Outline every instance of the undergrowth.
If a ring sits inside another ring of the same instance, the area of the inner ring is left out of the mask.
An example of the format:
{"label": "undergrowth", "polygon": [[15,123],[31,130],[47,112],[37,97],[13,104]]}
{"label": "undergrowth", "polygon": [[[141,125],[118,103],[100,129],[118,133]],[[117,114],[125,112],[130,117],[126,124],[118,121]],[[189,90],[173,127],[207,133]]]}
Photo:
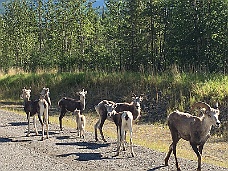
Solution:
{"label": "undergrowth", "polygon": [[32,99],[37,99],[42,87],[49,87],[51,94],[50,94],[53,106],[57,106],[57,102],[61,97],[66,96],[78,99],[78,95],[75,93],[83,88],[88,91],[86,98],[86,111],[94,111],[94,106],[102,100],[105,99],[112,100],[116,102],[121,102],[125,101],[130,102],[132,93],[143,96],[142,108],[143,114],[141,122],[148,123],[153,123],[157,122],[164,123],[168,114],[175,109],[183,111],[190,111],[190,106],[197,101],[204,101],[208,103],[213,107],[217,101],[219,103],[221,112],[221,119],[223,124],[222,131],[216,133],[224,136],[225,139],[228,139],[227,129],[228,116],[227,118],[228,96],[228,76],[220,74],[190,73],[181,73],[174,69],[159,75],[151,74],[120,72],[114,72],[110,73],[104,72],[79,72],[69,73],[47,72],[10,74],[0,76],[0,101],[22,103],[20,98],[22,87],[32,88]]}

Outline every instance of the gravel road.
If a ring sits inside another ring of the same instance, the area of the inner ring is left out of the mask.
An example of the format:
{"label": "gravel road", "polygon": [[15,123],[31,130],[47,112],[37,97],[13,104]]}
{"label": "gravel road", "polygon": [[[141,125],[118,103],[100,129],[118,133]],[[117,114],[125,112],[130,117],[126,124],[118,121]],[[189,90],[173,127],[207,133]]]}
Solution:
{"label": "gravel road", "polygon": [[[27,125],[26,118],[16,113],[0,110],[0,116],[1,120],[0,125],[0,171],[17,171],[21,170],[26,171],[26,170],[37,171],[73,171],[77,170],[81,171],[94,170],[92,171],[101,170],[131,170],[170,171],[175,170],[174,159],[172,156],[170,160],[170,166],[164,167],[164,160],[165,154],[158,152],[139,146],[134,146],[134,150],[136,154],[136,157],[132,158],[128,147],[126,152],[121,152],[120,156],[116,157],[113,157],[116,146],[115,140],[109,138],[107,143],[99,142],[94,142],[94,134],[90,132],[86,132],[86,138],[82,139],[78,137],[74,129],[68,128],[61,132],[60,133],[58,125],[54,124],[50,124],[50,138],[43,141],[41,141],[41,136],[34,136],[34,131],[30,137],[26,137]],[[183,170],[195,170],[197,166],[197,162],[183,159],[178,159]],[[206,164],[202,164],[202,171],[210,170],[217,171],[228,171],[228,169],[218,167]],[[41,130],[40,125],[37,129]]]}

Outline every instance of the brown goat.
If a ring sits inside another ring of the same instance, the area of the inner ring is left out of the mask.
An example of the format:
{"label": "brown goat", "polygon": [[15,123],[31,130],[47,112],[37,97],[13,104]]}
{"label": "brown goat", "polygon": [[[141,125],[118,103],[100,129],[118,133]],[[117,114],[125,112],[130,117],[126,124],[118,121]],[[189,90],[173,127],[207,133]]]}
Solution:
{"label": "brown goat", "polygon": [[102,139],[105,142],[107,142],[104,137],[103,133],[102,128],[106,119],[107,119],[107,110],[105,106],[105,104],[116,104],[117,106],[115,109],[116,112],[129,111],[131,112],[133,116],[133,120],[137,120],[140,116],[141,111],[140,102],[141,102],[143,98],[141,96],[139,97],[133,94],[132,101],[131,103],[115,103],[112,101],[105,100],[101,101],[98,105],[95,106],[95,109],[98,115],[99,115],[99,119],[97,123],[96,123],[94,127],[95,131],[95,140],[98,141],[97,133],[97,129],[99,129]]}
{"label": "brown goat", "polygon": [[67,111],[69,111],[73,113],[76,109],[80,110],[81,111],[85,109],[85,96],[87,93],[87,91],[84,91],[84,89],[78,93],[80,97],[80,100],[78,100],[71,98],[64,97],[58,101],[58,105],[60,108],[61,112],[59,118],[59,122],[61,131],[63,130],[62,125],[62,119],[65,115]]}
{"label": "brown goat", "polygon": [[177,171],[181,170],[178,163],[176,155],[176,147],[178,142],[181,138],[185,140],[189,141],[192,148],[196,154],[198,158],[198,166],[197,171],[201,171],[201,158],[203,147],[205,143],[210,136],[210,132],[212,125],[216,125],[219,126],[220,122],[218,118],[219,114],[219,110],[217,109],[212,108],[207,104],[203,102],[199,102],[195,104],[194,104],[192,108],[201,107],[206,109],[202,116],[200,117],[194,116],[188,113],[185,113],[177,111],[172,112],[168,117],[168,125],[171,133],[172,139],[172,143],[169,148],[169,151],[165,159],[165,165],[168,165],[168,161],[171,154],[173,150],[173,153],[175,158]]}

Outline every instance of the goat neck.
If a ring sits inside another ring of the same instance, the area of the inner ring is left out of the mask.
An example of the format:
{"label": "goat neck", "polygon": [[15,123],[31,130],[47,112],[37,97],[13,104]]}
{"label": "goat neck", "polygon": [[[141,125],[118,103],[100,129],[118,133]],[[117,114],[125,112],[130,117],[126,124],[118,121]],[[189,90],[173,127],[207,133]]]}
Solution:
{"label": "goat neck", "polygon": [[[133,120],[137,120],[141,115],[141,109],[140,105],[136,105],[133,101],[132,104],[131,102],[132,106],[131,109],[132,107]],[[130,109],[129,111],[131,111]]]}
{"label": "goat neck", "polygon": [[80,95],[80,100],[82,108],[82,110],[85,110],[85,96]]}
{"label": "goat neck", "polygon": [[46,88],[44,87],[41,92],[40,95],[43,96],[48,103],[49,106],[51,106],[51,104],[50,95],[49,97],[50,93],[49,88]]}

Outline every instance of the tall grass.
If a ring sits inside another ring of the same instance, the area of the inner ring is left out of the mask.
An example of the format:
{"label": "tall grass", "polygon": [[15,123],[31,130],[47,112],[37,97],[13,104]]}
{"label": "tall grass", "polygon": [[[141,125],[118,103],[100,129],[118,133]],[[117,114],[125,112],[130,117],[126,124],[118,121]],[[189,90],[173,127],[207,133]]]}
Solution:
{"label": "tall grass", "polygon": [[[56,105],[58,100],[63,96],[67,96],[77,98],[76,92],[83,88],[84,88],[88,91],[86,108],[89,110],[93,110],[95,104],[96,104],[103,99],[108,99],[119,102],[124,101],[131,101],[131,97],[132,93],[138,94],[144,94],[144,103],[145,112],[144,116],[160,114],[164,119],[168,113],[175,109],[184,110],[189,110],[189,108],[195,101],[205,101],[212,105],[219,101],[219,104],[227,107],[228,91],[228,75],[214,74],[188,73],[181,73],[176,70],[172,70],[161,75],[121,72],[114,72],[110,73],[104,72],[83,72],[65,73],[49,72],[10,74],[0,76],[0,99],[3,101],[20,102],[21,89],[24,87],[31,87],[32,91],[32,98],[37,98],[41,89],[46,86],[50,88],[53,105]],[[222,111],[222,116],[224,115]]]}
{"label": "tall grass", "polygon": [[[6,102],[14,102],[21,103],[20,97],[21,91],[23,87],[31,87],[32,91],[32,98],[38,98],[39,93],[44,86],[49,87],[51,94],[51,98],[53,106],[57,106],[57,102],[61,97],[66,96],[77,98],[76,92],[84,88],[88,91],[86,98],[86,110],[90,111],[94,111],[94,105],[104,98],[118,102],[125,101],[131,101],[131,97],[132,93],[138,94],[144,94],[144,101],[142,102],[143,114],[142,121],[147,123],[160,121],[166,117],[168,113],[175,109],[186,111],[189,111],[190,106],[197,101],[205,101],[211,105],[216,104],[214,103],[219,101],[221,113],[222,126],[220,134],[223,136],[220,140],[228,140],[228,119],[227,115],[228,111],[228,76],[220,74],[190,73],[181,73],[174,69],[160,75],[122,72],[124,73],[116,72],[109,73],[105,72],[85,72],[63,73],[51,72],[25,73],[14,74],[0,75],[0,100]],[[156,149],[160,151],[167,151],[170,138],[166,136],[169,135],[169,131],[162,126],[156,127],[146,127],[145,125],[139,125],[135,131],[135,144],[144,145],[149,148]],[[93,126],[96,120],[93,117],[90,122],[90,128],[87,128],[88,131],[93,131]],[[184,145],[180,150],[185,150],[181,152],[185,155],[180,156],[185,158],[189,152]],[[116,134],[112,132],[106,132],[114,129],[104,129],[106,134],[115,138]],[[64,119],[65,124],[75,126],[75,122],[68,119]],[[53,121],[58,123],[58,117],[52,117]],[[220,161],[219,165],[227,167],[227,165]],[[195,154],[193,152],[189,158],[195,158]],[[208,149],[212,148],[212,144],[208,144]],[[223,151],[226,151],[226,147],[224,144]],[[157,139],[157,135],[160,135],[160,139]],[[208,161],[209,163],[213,163],[213,161]],[[222,143],[218,142],[217,146]],[[146,133],[148,136],[144,137]],[[228,156],[226,154],[224,158]]]}

